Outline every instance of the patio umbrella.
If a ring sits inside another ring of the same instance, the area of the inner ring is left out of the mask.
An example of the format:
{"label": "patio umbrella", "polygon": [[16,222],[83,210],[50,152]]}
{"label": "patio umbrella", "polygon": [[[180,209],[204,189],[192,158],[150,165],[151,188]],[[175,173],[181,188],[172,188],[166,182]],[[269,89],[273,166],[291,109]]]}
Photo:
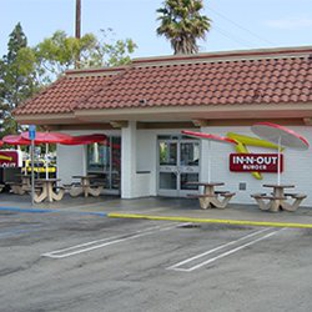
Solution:
{"label": "patio umbrella", "polygon": [[278,165],[277,172],[278,170],[277,184],[280,185],[281,179],[280,174],[281,176],[281,163],[280,165],[281,159],[280,153],[281,147],[286,147],[291,148],[295,150],[306,150],[309,148],[309,144],[307,140],[302,136],[298,134],[294,131],[283,126],[276,124],[268,122],[261,122],[254,124],[251,128],[252,131],[261,138],[265,139],[278,145]]}
{"label": "patio umbrella", "polygon": [[102,134],[93,134],[89,135],[84,135],[76,136],[72,136],[71,140],[67,141],[65,141],[62,143],[60,144],[69,145],[83,145],[95,143],[106,142],[107,138],[107,136]]}
{"label": "patio umbrella", "polygon": [[211,181],[211,141],[217,142],[221,143],[232,144],[236,145],[238,143],[233,139],[232,139],[216,135],[199,132],[190,131],[186,130],[182,130],[182,133],[188,136],[199,138],[203,139],[208,140],[208,183],[212,182]]}
{"label": "patio umbrella", "polygon": [[19,145],[30,145],[31,143],[31,141],[27,139],[25,139],[20,135],[8,135],[2,138],[3,142],[7,144],[16,146]]}
{"label": "patio umbrella", "polygon": [[[72,140],[72,136],[67,134],[56,132],[36,132],[35,144],[42,144],[40,143],[53,144],[61,143]],[[24,132],[20,135],[25,139],[30,140],[28,132]]]}
{"label": "patio umbrella", "polygon": [[[69,141],[72,140],[72,136],[65,134],[57,132],[36,132],[36,137],[34,141],[36,145],[37,144],[45,143],[46,145],[46,155],[47,155],[49,148],[49,144],[51,144],[64,143]],[[21,134],[22,138],[29,140],[29,134],[28,132],[24,132]],[[49,178],[48,167],[48,162],[46,159],[46,176],[47,180]]]}

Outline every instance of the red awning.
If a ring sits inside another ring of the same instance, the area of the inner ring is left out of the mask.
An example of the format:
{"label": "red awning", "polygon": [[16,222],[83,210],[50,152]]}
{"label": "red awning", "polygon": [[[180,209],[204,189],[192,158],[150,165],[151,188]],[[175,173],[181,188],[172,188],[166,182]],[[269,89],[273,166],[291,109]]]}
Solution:
{"label": "red awning", "polygon": [[76,136],[72,136],[71,140],[63,142],[62,144],[67,145],[79,145],[86,144],[99,143],[103,142],[103,143],[107,141],[107,136],[102,134],[93,134],[89,135],[84,135]]}

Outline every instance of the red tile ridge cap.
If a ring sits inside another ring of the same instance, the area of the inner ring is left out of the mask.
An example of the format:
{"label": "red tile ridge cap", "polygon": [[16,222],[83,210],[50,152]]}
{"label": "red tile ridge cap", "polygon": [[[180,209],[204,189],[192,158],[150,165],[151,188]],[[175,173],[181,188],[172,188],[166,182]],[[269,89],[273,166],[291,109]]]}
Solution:
{"label": "red tile ridge cap", "polygon": [[256,49],[246,50],[224,51],[208,52],[189,55],[172,55],[151,57],[137,58],[132,60],[133,67],[153,66],[168,65],[186,63],[211,62],[228,61],[250,60],[263,59],[272,59],[296,57],[304,57],[312,54],[312,46],[304,46],[300,47],[286,47],[278,48]]}
{"label": "red tile ridge cap", "polygon": [[122,72],[128,68],[130,66],[128,65],[123,65],[125,66],[107,67],[95,68],[77,69],[73,69],[65,71],[65,75],[68,76],[88,76],[92,75],[97,76],[99,75],[104,76],[108,76],[118,74]]}

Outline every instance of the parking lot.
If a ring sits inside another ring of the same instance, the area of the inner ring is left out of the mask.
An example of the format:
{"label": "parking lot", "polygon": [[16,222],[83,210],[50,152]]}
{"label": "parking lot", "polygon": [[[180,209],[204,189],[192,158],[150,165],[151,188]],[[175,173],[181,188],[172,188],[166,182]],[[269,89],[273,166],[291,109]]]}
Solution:
{"label": "parking lot", "polygon": [[0,265],[0,289],[1,311],[11,312],[84,311],[237,311],[310,311],[312,306],[311,292],[312,254],[312,229],[302,229],[279,227],[269,227],[241,226],[225,224],[203,223],[114,218],[74,211],[58,211],[30,213],[19,211],[1,210],[0,215]]}

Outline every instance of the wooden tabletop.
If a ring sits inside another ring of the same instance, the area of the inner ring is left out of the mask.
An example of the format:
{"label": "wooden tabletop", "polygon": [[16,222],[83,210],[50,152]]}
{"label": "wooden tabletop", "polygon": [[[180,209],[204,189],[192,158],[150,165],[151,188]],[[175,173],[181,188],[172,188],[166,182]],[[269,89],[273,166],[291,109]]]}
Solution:
{"label": "wooden tabletop", "polygon": [[76,176],[72,176],[72,178],[77,179],[90,179],[95,178],[98,176],[96,175],[74,175]]}
{"label": "wooden tabletop", "polygon": [[31,175],[20,174],[16,174],[17,177],[21,178],[25,178],[30,179],[31,177]]}
{"label": "wooden tabletop", "polygon": [[278,188],[294,188],[295,186],[296,185],[284,184],[280,184],[282,185],[276,184],[263,184],[263,187],[267,187]]}
{"label": "wooden tabletop", "polygon": [[37,182],[58,182],[62,180],[58,178],[47,178],[49,179],[39,178],[41,179],[36,179]]}
{"label": "wooden tabletop", "polygon": [[190,185],[205,186],[221,186],[225,184],[222,182],[187,182],[186,184]]}

